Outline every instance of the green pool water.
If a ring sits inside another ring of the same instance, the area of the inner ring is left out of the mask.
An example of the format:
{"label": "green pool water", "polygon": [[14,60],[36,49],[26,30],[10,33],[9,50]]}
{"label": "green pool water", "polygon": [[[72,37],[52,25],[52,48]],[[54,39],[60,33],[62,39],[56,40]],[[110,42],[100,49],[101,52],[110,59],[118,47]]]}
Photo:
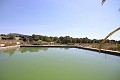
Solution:
{"label": "green pool water", "polygon": [[97,52],[89,51],[81,49],[73,48],[49,48],[35,47],[37,48],[32,47],[28,48],[29,47],[24,47],[20,48],[11,50],[3,51],[0,52],[0,80],[120,80],[120,57],[106,54],[104,53],[100,53],[100,54]]}

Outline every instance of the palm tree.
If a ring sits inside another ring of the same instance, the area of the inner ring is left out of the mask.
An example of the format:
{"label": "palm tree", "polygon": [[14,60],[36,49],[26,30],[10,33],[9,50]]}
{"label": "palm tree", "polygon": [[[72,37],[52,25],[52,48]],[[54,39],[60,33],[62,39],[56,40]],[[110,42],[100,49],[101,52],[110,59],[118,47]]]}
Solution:
{"label": "palm tree", "polygon": [[116,32],[120,30],[120,27],[118,27],[118,28],[108,34],[102,41],[99,45],[99,51],[100,51],[103,45],[109,36],[110,36]]}
{"label": "palm tree", "polygon": [[[116,32],[120,30],[120,27],[118,27],[118,28],[108,34],[102,41],[99,45],[99,51],[100,51],[103,45],[109,36],[110,36]],[[102,4],[101,2],[102,6],[106,0],[102,0]],[[119,10],[120,12],[120,9]]]}
{"label": "palm tree", "polygon": [[102,0],[102,4],[101,2],[102,6],[106,0]]}

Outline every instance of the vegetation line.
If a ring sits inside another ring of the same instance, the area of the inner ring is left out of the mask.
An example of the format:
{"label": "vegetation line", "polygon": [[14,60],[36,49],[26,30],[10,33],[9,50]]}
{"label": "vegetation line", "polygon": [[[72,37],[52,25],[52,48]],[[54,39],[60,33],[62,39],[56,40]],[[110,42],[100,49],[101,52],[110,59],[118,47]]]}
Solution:
{"label": "vegetation line", "polygon": [[[78,46],[89,47],[94,48],[98,48],[99,46],[98,47],[99,43],[104,39],[90,39],[86,37],[84,38],[75,38],[68,36],[63,36],[65,37],[61,36],[60,37],[54,36],[56,37],[49,36],[37,35],[35,34],[31,35],[27,35],[14,33],[11,33],[7,34],[0,34],[0,46],[13,46],[17,44],[18,45],[63,45]],[[103,49],[109,50],[120,51],[120,41],[115,40],[111,40],[107,39],[105,45],[102,46]]]}

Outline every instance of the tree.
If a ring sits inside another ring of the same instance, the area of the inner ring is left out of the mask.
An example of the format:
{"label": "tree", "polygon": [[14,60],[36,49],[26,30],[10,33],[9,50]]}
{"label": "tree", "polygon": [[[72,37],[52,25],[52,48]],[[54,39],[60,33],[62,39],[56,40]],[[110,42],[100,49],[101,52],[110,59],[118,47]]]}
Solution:
{"label": "tree", "polygon": [[77,43],[77,38],[73,38],[72,41],[72,43]]}
{"label": "tree", "polygon": [[12,39],[12,41],[15,37],[14,36],[10,34],[9,36],[8,34],[9,39]]}
{"label": "tree", "polygon": [[102,6],[104,4],[106,0],[102,0],[102,4],[101,2]]}
{"label": "tree", "polygon": [[0,34],[0,36],[7,36],[4,34]]}
{"label": "tree", "polygon": [[53,41],[57,41],[56,42],[58,41],[58,37],[53,37]]}
{"label": "tree", "polygon": [[110,36],[116,32],[120,30],[120,27],[118,27],[118,28],[109,33],[102,41],[99,46],[99,49],[100,51],[102,47],[104,43],[105,43],[109,36]]}
{"label": "tree", "polygon": [[[101,4],[103,5],[104,4],[106,0],[102,0]],[[120,9],[117,10],[120,12]]]}
{"label": "tree", "polygon": [[90,40],[86,37],[84,38],[83,39],[83,43],[88,43]]}
{"label": "tree", "polygon": [[33,34],[32,37],[34,41],[38,41],[39,39],[39,35],[37,35]]}
{"label": "tree", "polygon": [[[109,36],[110,36],[116,32],[120,30],[120,27],[118,27],[118,28],[108,34],[102,41],[99,45],[99,51],[100,51],[103,45],[107,40]],[[102,6],[106,0],[102,0],[102,4],[101,2]],[[120,12],[120,9],[119,10]]]}

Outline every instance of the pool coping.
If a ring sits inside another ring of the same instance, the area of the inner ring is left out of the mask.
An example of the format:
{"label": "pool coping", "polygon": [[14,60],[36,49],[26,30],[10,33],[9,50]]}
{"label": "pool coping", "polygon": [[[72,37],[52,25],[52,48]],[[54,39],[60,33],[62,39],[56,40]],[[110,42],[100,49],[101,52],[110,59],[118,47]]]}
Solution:
{"label": "pool coping", "polygon": [[16,45],[14,46],[10,46],[4,47],[0,47],[0,51],[12,49],[19,48],[20,46],[21,45]]}
{"label": "pool coping", "polygon": [[64,45],[22,45],[19,47],[49,47],[58,48],[56,47],[61,48],[75,48],[82,49],[86,50],[93,51],[101,53],[113,55],[120,56],[120,52],[119,51],[115,51],[102,49],[99,51],[99,49],[95,48],[88,47],[78,46]]}

